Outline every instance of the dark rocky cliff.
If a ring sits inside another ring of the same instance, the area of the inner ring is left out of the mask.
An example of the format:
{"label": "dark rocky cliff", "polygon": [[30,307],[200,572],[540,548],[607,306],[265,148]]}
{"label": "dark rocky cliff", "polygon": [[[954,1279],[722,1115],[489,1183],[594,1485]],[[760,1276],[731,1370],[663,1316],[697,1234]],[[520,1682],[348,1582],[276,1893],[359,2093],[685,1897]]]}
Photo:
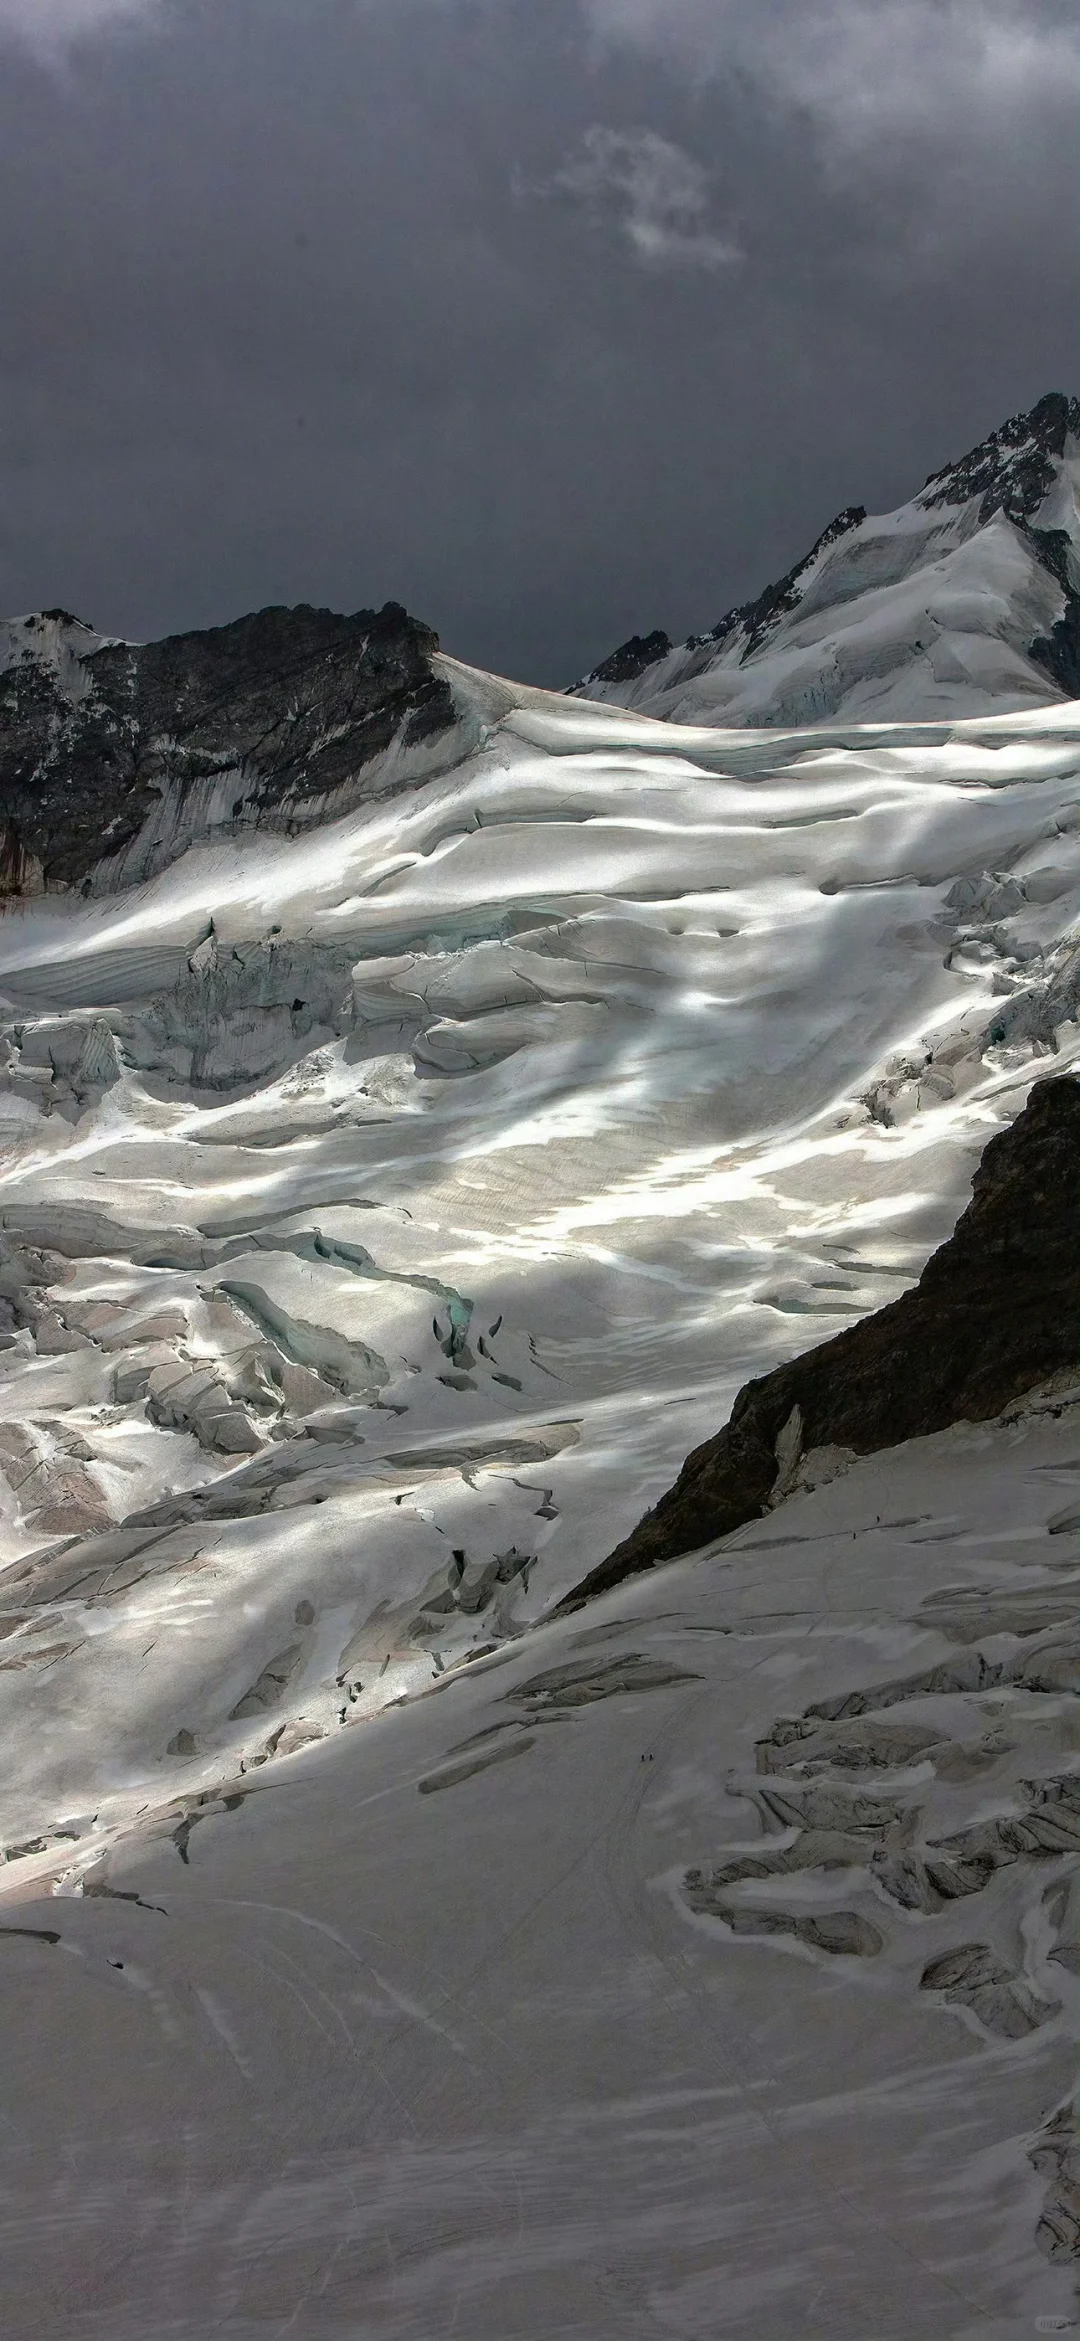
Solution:
{"label": "dark rocky cliff", "polygon": [[1067,1076],[1037,1082],[1017,1122],[989,1141],[975,1175],[971,1201],[947,1242],[931,1257],[916,1288],[847,1331],[740,1391],[725,1429],[690,1454],[676,1482],[626,1539],[559,1606],[568,1609],[634,1575],[727,1534],[766,1509],[785,1459],[828,1445],[866,1455],[962,1421],[988,1420],[1031,1387],[1061,1371],[1080,1368],[1080,1080]]}
{"label": "dark rocky cliff", "polygon": [[[178,814],[195,790],[237,776],[224,814],[286,827],[307,802],[340,792],[396,737],[411,746],[450,725],[454,712],[450,689],[429,663],[439,638],[396,603],[346,616],[312,607],[268,608],[222,627],[143,644],[103,643],[61,611],[25,623],[18,655],[0,676],[0,893],[84,884],[99,863],[129,847],[164,796],[174,798]],[[46,654],[46,640],[60,638],[63,662]]]}

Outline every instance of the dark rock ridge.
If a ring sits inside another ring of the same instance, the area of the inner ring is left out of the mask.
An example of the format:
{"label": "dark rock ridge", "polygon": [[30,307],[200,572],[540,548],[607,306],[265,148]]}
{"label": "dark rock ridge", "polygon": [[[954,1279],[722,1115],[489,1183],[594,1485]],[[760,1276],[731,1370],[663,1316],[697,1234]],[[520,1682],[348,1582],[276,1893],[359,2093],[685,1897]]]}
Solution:
{"label": "dark rock ridge", "polygon": [[[1040,530],[1031,521],[1051,490],[1068,435],[1080,436],[1080,400],[1050,391],[1028,412],[1011,417],[977,447],[930,476],[915,501],[925,510],[961,506],[979,496],[979,526],[985,525],[1000,512],[1023,532],[1041,565],[1052,573],[1066,595],[1066,609],[1049,636],[1032,642],[1028,654],[1066,694],[1080,694],[1080,598],[1066,569],[1069,540],[1064,530]],[[689,653],[724,645],[743,634],[737,662],[742,664],[765,646],[776,623],[798,607],[806,574],[824,550],[867,518],[866,508],[857,504],[844,509],[825,528],[806,556],[753,600],[729,610],[708,632],[691,636],[677,647]],[[634,635],[569,690],[587,696],[590,685],[629,683],[670,653],[674,646],[661,629],[647,636]]]}
{"label": "dark rock ridge", "polygon": [[172,830],[184,844],[182,813],[196,791],[225,793],[211,826],[241,819],[287,828],[303,817],[303,805],[337,794],[396,739],[413,746],[450,725],[454,712],[450,689],[429,663],[439,638],[394,602],[346,616],[313,607],[271,607],[224,626],[140,645],[101,640],[61,610],[23,622],[14,660],[0,676],[0,893],[14,894],[87,882],[99,863],[124,854],[164,797],[172,800]]}
{"label": "dark rock ridge", "polygon": [[558,1605],[561,1611],[729,1532],[761,1514],[799,1454],[830,1445],[865,1455],[964,1421],[986,1421],[1039,1382],[1080,1366],[1080,1079],[1067,1075],[1037,1082],[1016,1122],[989,1141],[975,1175],[971,1201],[947,1242],[931,1257],[917,1286],[883,1309],[738,1393],[728,1426],[689,1455],[676,1482],[622,1544]]}
{"label": "dark rock ridge", "polygon": [[631,681],[670,652],[672,644],[666,633],[658,629],[646,637],[632,636],[594,670],[588,679],[616,684]]}

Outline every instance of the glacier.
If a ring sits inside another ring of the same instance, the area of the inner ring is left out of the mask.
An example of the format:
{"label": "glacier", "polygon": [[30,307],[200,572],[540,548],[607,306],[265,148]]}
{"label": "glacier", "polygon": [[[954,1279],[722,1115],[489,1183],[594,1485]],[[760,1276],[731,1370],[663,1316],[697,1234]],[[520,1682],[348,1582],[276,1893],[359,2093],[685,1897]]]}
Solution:
{"label": "glacier", "polygon": [[[15,2249],[14,2331],[104,2341],[675,2336],[1004,2341],[1072,2319],[1067,2040],[1075,2015],[1068,1700],[1059,1647],[1074,1611],[1075,1395],[1059,1391],[789,1486],[765,1519],[567,1616],[552,1615],[726,1418],[737,1390],[911,1287],[959,1216],[981,1153],[1042,1077],[1080,1067],[1080,704],[1022,645],[1054,634],[1066,593],[1024,531],[1066,526],[1020,440],[1005,445],[1020,513],[977,514],[1003,469],[924,520],[951,595],[971,576],[982,668],[955,687],[873,659],[838,705],[808,705],[801,626],[841,664],[925,587],[850,567],[859,521],[819,557],[849,562],[840,599],[781,615],[767,678],[733,699],[717,668],[562,695],[486,675],[445,655],[402,614],[366,613],[347,641],[306,612],[297,681],[248,756],[195,724],[155,730],[159,669],[59,612],[9,626],[1,682],[30,746],[7,795],[0,972],[0,1953],[12,2045],[2,2214]],[[68,849],[63,790],[102,738],[117,744],[109,799]],[[372,640],[393,668],[393,722],[347,676]],[[1044,1848],[998,1861],[985,1833],[1003,1799]],[[289,723],[308,726],[311,766],[290,753]]]}
{"label": "glacier", "polygon": [[492,1637],[530,1624],[632,1525],[746,1380],[897,1294],[953,1224],[981,1146],[1041,1072],[1077,1061],[1077,706],[942,725],[719,734],[504,687],[443,659],[440,670],[483,742],[447,772],[305,833],[198,845],[144,884],[86,901],[59,893],[11,904],[0,926],[0,993],[8,1000],[0,1215],[8,1328],[0,1363],[4,1587],[26,1613],[4,1655],[3,1822],[21,1844],[69,1825],[74,1807],[121,1819],[177,1780],[191,1778],[371,1713]]}

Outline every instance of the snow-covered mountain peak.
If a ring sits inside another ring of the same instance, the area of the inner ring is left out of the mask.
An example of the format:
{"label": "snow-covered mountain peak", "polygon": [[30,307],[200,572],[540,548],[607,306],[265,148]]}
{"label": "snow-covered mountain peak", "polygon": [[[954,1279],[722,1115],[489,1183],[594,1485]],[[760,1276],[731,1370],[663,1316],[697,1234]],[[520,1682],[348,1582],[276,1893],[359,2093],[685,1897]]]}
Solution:
{"label": "snow-covered mountain peak", "polygon": [[710,631],[674,646],[661,630],[631,638],[574,687],[571,695],[609,701],[681,723],[790,725],[833,719],[878,720],[957,716],[1043,704],[1080,692],[1080,524],[1077,513],[1077,443],[1080,402],[1054,391],[937,474],[908,503],[885,515],[869,515],[861,504],[847,507],[831,521],[806,556],[752,601],[729,610]]}
{"label": "snow-covered mountain peak", "polygon": [[48,671],[70,699],[84,698],[91,687],[90,675],[85,663],[98,651],[115,645],[117,638],[101,634],[90,625],[61,608],[51,608],[0,621],[0,678],[17,669],[39,668]]}

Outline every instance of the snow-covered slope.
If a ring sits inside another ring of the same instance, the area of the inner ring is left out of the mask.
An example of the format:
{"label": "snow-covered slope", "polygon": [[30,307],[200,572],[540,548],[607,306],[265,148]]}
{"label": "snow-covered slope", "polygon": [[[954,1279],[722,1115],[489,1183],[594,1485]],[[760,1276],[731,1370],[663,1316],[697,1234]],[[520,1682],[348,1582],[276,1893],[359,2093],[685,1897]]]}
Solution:
{"label": "snow-covered slope", "polygon": [[124,1844],[85,1844],[48,1898],[32,1857],[10,1873],[0,1939],[5,2024],[3,2170],[6,2329],[23,2341],[577,2341],[1007,2341],[1075,2329],[1076,2136],[1069,2104],[1077,2004],[1076,1785],[1067,1684],[1076,1613],[1077,1411],[1060,1400],[996,1426],[952,1430],[866,1461],[727,1541],[493,1654],[371,1725],[155,1814]]}
{"label": "snow-covered slope", "polygon": [[612,702],[676,722],[788,726],[841,717],[853,721],[976,715],[986,711],[1046,704],[1080,692],[1080,525],[1076,503],[1080,469],[1080,403],[1053,392],[931,480],[910,502],[883,516],[851,506],[831,522],[806,558],[754,602],[729,612],[710,632],[673,646],[662,632],[631,639],[573,689],[582,697]]}

